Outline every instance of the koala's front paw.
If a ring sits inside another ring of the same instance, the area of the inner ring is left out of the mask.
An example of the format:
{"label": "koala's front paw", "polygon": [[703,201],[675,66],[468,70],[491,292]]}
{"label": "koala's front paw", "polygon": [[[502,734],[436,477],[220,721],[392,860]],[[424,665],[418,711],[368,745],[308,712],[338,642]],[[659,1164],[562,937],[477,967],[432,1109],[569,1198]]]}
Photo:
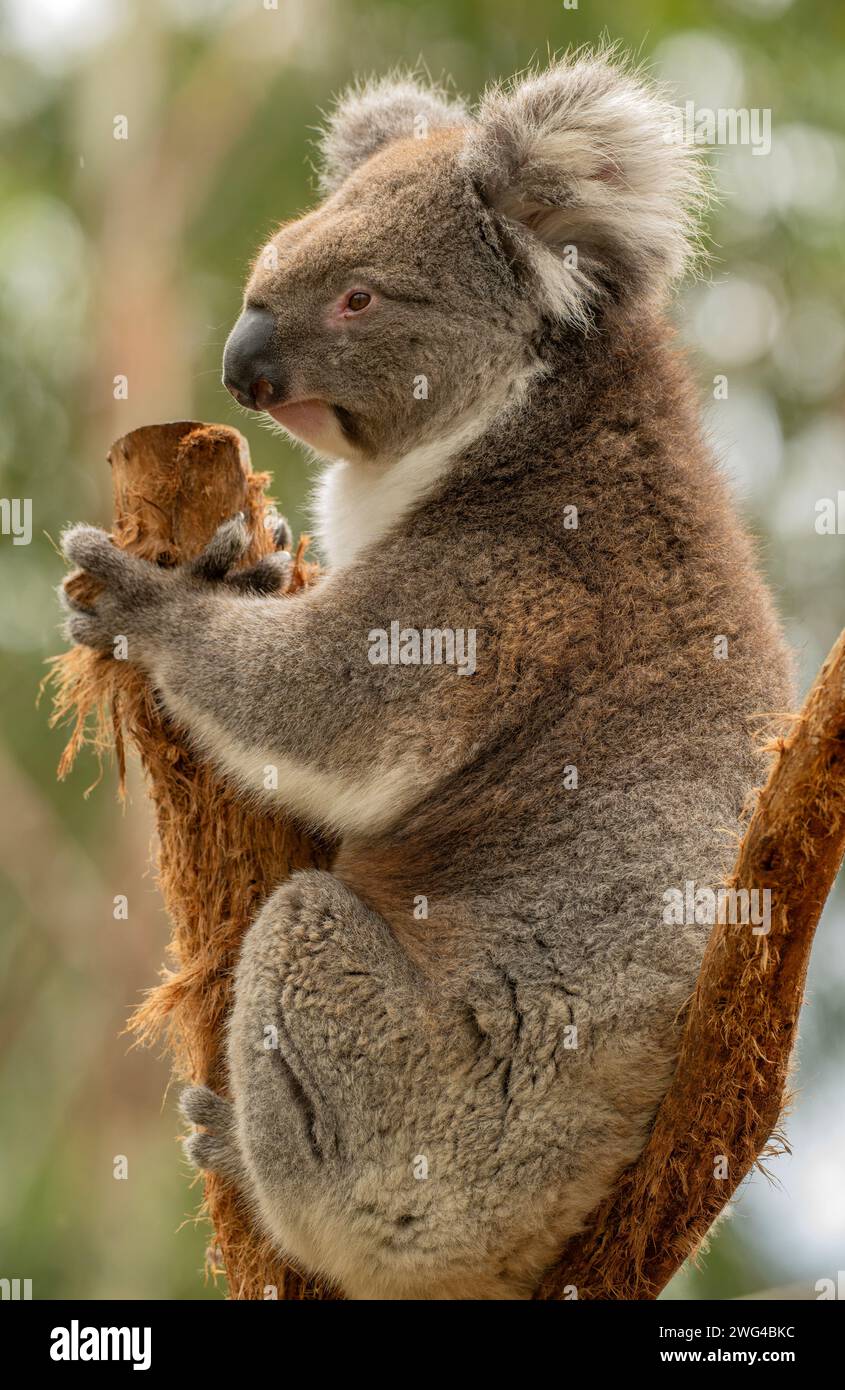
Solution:
{"label": "koala's front paw", "polygon": [[72,641],[102,651],[114,651],[119,638],[126,639],[127,650],[120,655],[143,662],[151,644],[164,645],[177,634],[169,630],[164,611],[168,605],[174,618],[209,588],[242,594],[272,594],[284,588],[292,560],[288,549],[279,548],[290,544],[291,532],[283,518],[277,518],[274,527],[275,550],[249,569],[235,569],[250,546],[251,537],[242,514],[222,523],[199,558],[173,569],[164,569],[118,548],[104,530],[81,524],[63,533],[62,546],[65,557],[93,581],[81,597],[78,575],[68,576],[59,593],[69,615],[65,631]]}
{"label": "koala's front paw", "polygon": [[284,588],[290,571],[292,534],[284,517],[275,517],[273,527],[274,550],[248,569],[234,569],[250,546],[251,536],[241,513],[221,525],[204,551],[189,567],[191,573],[202,582],[213,584],[223,583],[234,592],[269,595]]}
{"label": "koala's front paw", "polygon": [[66,624],[66,633],[72,641],[102,651],[114,651],[117,642],[124,638],[130,646],[129,657],[139,655],[131,650],[132,642],[151,633],[155,627],[155,615],[166,594],[168,577],[158,567],[119,549],[105,531],[86,525],[77,525],[66,531],[62,538],[62,549],[67,560],[80,569],[94,582],[83,597],[79,596],[78,575],[71,575],[66,578],[60,591],[61,600],[69,615]]}
{"label": "koala's front paw", "polygon": [[183,1090],[179,1103],[181,1114],[191,1123],[203,1126],[205,1131],[192,1134],[183,1141],[183,1151],[190,1162],[197,1168],[204,1171],[212,1171],[236,1182],[243,1176],[242,1162],[237,1142],[233,1106],[206,1086],[192,1086]]}

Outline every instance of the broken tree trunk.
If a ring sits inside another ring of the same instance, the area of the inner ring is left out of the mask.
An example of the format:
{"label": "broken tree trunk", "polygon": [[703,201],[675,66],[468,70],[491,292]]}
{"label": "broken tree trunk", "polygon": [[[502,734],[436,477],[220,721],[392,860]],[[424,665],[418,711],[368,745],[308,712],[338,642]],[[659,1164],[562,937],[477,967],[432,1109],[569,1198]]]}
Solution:
{"label": "broken tree trunk", "polygon": [[[159,881],[172,924],[171,967],[129,1023],[139,1038],[147,1042],[166,1032],[177,1072],[185,1079],[225,1092],[224,1021],[229,1008],[233,970],[243,936],[264,898],[296,868],[327,865],[329,848],[305,836],[285,817],[248,808],[213,770],[193,759],[180,732],[160,716],[145,676],[125,662],[77,648],[58,658],[52,672],[57,686],[56,717],[73,716],[76,725],[59,770],[64,776],[85,738],[88,713],[98,716],[93,736],[100,750],[115,745],[123,783],[125,738],[139,753],[157,818]],[[181,422],[138,429],[115,443],[109,453],[113,482],[115,543],[146,559],[169,566],[197,556],[222,521],[242,510],[255,538],[244,564],[252,563],[275,546],[266,522],[274,517],[264,493],[267,477],[252,473],[245,440],[232,428]],[[310,1299],[331,1296],[283,1264],[252,1224],[235,1191],[216,1176],[206,1178],[205,1203],[215,1234],[208,1258],[213,1272],[225,1271],[232,1298]],[[288,591],[309,582],[315,570],[298,555]],[[92,581],[80,574],[69,581],[78,597]]]}
{"label": "broken tree trunk", "polygon": [[[537,1298],[653,1299],[697,1246],[738,1185],[764,1153],[780,1116],[813,933],[845,849],[845,632],[828,659],[773,767],[740,847],[732,887],[771,891],[770,931],[756,935],[750,925],[716,925],[709,942],[683,1032],[678,1068],[643,1152],[541,1283]],[[55,660],[56,717],[74,716],[76,724],[59,770],[64,776],[85,739],[87,715],[95,711],[97,748],[116,747],[122,782],[124,737],[138,749],[157,814],[160,884],[173,924],[172,969],[130,1022],[145,1041],[166,1029],[176,1068],[185,1078],[226,1091],[223,1039],[233,970],[242,938],[265,896],[295,868],[329,864],[330,847],[307,838],[282,816],[247,809],[215,773],[192,758],[179,731],[160,717],[145,677],[124,662],[77,648]],[[114,482],[114,541],[157,563],[174,564],[197,555],[223,519],[243,510],[256,538],[245,565],[271,549],[263,476],[251,474],[245,441],[228,427],[180,423],[139,429],[116,443],[109,454]],[[216,1234],[211,1264],[226,1271],[231,1297],[312,1299],[337,1296],[284,1266],[252,1224],[236,1193],[216,1177],[206,1182],[206,1206]],[[298,553],[289,592],[306,585],[314,575]],[[91,581],[79,575],[76,593]]]}
{"label": "broken tree trunk", "polygon": [[729,887],[770,892],[770,931],[757,934],[751,925],[716,923],[709,940],[685,1023],[676,1075],[660,1106],[645,1149],[578,1236],[570,1241],[538,1292],[539,1299],[654,1299],[697,1247],[738,1186],[764,1154],[781,1115],[814,931],[845,852],[845,631],[831,651],[787,738],[777,742],[777,757],[744,835]]}

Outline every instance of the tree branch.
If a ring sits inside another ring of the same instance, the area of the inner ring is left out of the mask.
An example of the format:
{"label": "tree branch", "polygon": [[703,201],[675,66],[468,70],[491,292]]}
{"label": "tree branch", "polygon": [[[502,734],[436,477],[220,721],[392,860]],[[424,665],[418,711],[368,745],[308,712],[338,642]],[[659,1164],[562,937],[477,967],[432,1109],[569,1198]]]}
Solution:
{"label": "tree branch", "polygon": [[787,738],[777,744],[778,755],[741,843],[730,888],[770,890],[771,918],[769,933],[756,934],[752,925],[716,924],[710,937],[686,1020],[675,1077],[658,1110],[647,1146],[579,1236],[570,1240],[536,1295],[542,1299],[654,1299],[697,1247],[742,1180],[765,1153],[781,1113],[814,931],[845,852],[845,631],[831,651]]}

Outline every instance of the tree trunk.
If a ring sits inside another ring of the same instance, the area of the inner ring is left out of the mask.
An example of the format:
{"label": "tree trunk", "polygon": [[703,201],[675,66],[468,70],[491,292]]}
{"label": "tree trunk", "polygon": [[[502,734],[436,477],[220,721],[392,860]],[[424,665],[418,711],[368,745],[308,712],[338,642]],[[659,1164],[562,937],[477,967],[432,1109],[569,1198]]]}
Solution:
{"label": "tree trunk", "polygon": [[845,631],[829,655],[786,739],[778,740],[776,760],[741,843],[729,887],[770,892],[770,930],[717,922],[709,940],[685,1023],[676,1075],[660,1106],[647,1145],[591,1219],[584,1233],[570,1240],[537,1295],[543,1299],[654,1299],[697,1247],[738,1186],[761,1157],[779,1150],[766,1148],[781,1115],[814,932],[845,852]]}
{"label": "tree trunk", "polygon": [[[159,882],[172,924],[171,965],[129,1023],[145,1042],[166,1031],[176,1071],[185,1079],[225,1092],[224,1022],[230,1005],[232,975],[243,936],[266,896],[295,869],[329,864],[331,847],[306,836],[283,816],[249,809],[212,769],[195,761],[179,731],[159,715],[145,677],[129,664],[76,648],[56,660],[57,716],[74,715],[77,724],[59,771],[64,776],[83,740],[89,711],[99,716],[95,738],[99,750],[115,742],[123,782],[125,736],[140,755],[157,820]],[[115,443],[109,453],[114,491],[113,537],[118,545],[159,564],[171,565],[197,556],[224,519],[243,511],[255,538],[244,565],[273,549],[273,537],[264,520],[273,519],[264,494],[267,478],[251,471],[246,441],[232,428],[181,422],[138,429]],[[233,1299],[310,1299],[332,1296],[284,1265],[253,1225],[235,1190],[214,1175],[205,1184],[205,1203],[215,1234],[208,1260],[214,1272],[225,1271]],[[306,565],[298,554],[289,592],[311,580],[316,567]],[[70,581],[78,597],[92,581],[81,574]]]}

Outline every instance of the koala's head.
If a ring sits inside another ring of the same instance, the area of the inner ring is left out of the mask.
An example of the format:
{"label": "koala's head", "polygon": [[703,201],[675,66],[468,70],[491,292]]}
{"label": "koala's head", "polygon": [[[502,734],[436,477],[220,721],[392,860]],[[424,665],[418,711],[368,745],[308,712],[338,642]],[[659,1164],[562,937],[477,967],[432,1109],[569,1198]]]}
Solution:
{"label": "koala's head", "polygon": [[410,79],[387,80],[354,90],[340,101],[321,140],[323,201],[314,211],[282,226],[258,255],[246,287],[243,311],[225,346],[224,383],[241,404],[263,412],[323,455],[384,462],[448,433],[499,402],[542,361],[548,343],[574,333],[601,332],[613,316],[659,298],[686,264],[704,187],[698,160],[673,134],[670,106],[639,76],[600,55],[578,57],[487,93],[474,113],[439,90]]}

